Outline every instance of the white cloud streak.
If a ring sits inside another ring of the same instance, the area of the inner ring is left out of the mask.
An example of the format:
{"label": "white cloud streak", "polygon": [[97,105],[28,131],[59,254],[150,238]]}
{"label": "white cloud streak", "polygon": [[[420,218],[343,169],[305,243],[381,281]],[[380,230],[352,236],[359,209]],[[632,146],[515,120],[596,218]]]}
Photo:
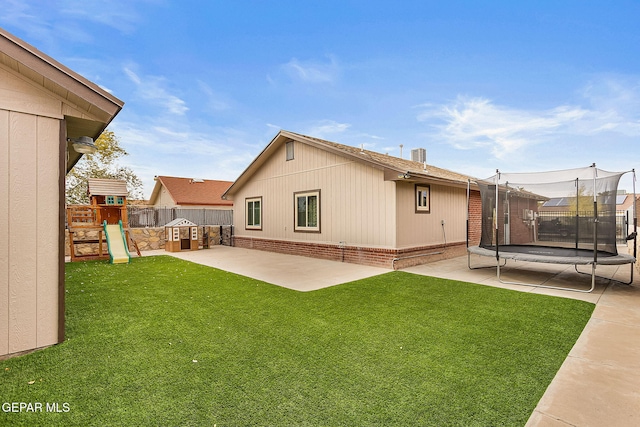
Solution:
{"label": "white cloud streak", "polygon": [[331,83],[337,80],[340,72],[340,67],[333,56],[328,56],[329,62],[307,61],[301,61],[296,58],[292,58],[289,62],[281,66],[284,71],[294,80],[303,82],[316,84],[321,83]]}
{"label": "white cloud streak", "polygon": [[321,120],[310,126],[306,133],[309,135],[320,138],[327,138],[333,135],[340,134],[344,132],[352,126],[347,123],[339,123],[335,121],[331,120]]}
{"label": "white cloud streak", "polygon": [[489,99],[478,97],[466,97],[460,96],[454,101],[446,105],[437,106],[426,104],[417,107],[424,110],[416,117],[420,121],[429,123],[435,131],[430,137],[462,150],[479,149],[488,149],[495,158],[502,159],[515,152],[524,150],[534,145],[554,142],[559,143],[562,138],[572,139],[609,133],[627,136],[640,134],[640,85],[621,85],[619,81],[611,80],[600,80],[589,85],[582,92],[585,106],[563,105],[545,110],[526,110],[496,104]]}
{"label": "white cloud streak", "polygon": [[129,67],[124,67],[123,71],[127,76],[136,86],[136,90],[135,94],[143,100],[152,102],[154,104],[162,107],[172,114],[182,116],[189,110],[185,101],[178,97],[169,93],[165,86],[169,84],[164,77],[154,76],[147,76],[141,77]]}

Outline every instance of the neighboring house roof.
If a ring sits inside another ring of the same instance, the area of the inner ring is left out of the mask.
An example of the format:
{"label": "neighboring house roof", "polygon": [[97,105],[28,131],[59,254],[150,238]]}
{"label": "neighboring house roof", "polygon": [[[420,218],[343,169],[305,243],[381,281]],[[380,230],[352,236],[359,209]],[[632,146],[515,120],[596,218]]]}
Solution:
{"label": "neighboring house roof", "polygon": [[[123,107],[124,102],[97,85],[88,80],[19,38],[0,28],[0,64],[9,68],[19,75],[58,97],[66,103],[75,107],[79,111],[59,116],[66,120],[67,138],[73,138],[88,136],[95,140],[103,131]],[[72,149],[68,142],[69,159],[67,163],[67,172],[75,165],[82,155]]]}
{"label": "neighboring house roof", "polygon": [[164,187],[176,205],[200,205],[223,206],[232,206],[234,202],[221,199],[222,194],[231,186],[232,182],[228,181],[212,180],[163,176],[158,176],[149,201],[151,205],[155,204],[162,187]]}
{"label": "neighboring house roof", "polygon": [[105,179],[101,179],[89,178],[88,181],[88,194],[91,196],[105,196],[109,195],[114,196],[128,196],[128,192],[126,184],[126,181],[120,180]]}
{"label": "neighboring house roof", "polygon": [[331,152],[356,161],[368,164],[373,167],[384,171],[386,180],[425,181],[435,181],[462,186],[466,186],[469,180],[475,183],[476,178],[434,166],[371,151],[292,132],[281,130],[269,144],[247,168],[225,193],[223,197],[233,194],[238,189],[256,172],[276,148],[288,141],[292,140],[311,145],[323,150]]}

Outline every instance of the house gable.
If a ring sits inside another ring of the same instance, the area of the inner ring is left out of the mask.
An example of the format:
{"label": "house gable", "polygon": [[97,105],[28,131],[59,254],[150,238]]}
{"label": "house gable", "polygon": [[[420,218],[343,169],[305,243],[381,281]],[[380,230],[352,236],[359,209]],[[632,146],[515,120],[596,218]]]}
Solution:
{"label": "house gable", "polygon": [[[378,247],[392,247],[395,243],[395,187],[392,182],[384,180],[383,170],[354,160],[346,156],[299,141],[294,141],[294,159],[287,160],[286,143],[282,140],[260,155],[260,164],[242,186],[237,186],[230,197],[234,200],[235,236],[250,236],[262,238],[282,238],[290,240],[322,242],[359,242]],[[320,228],[305,231],[296,226],[296,195],[319,193]],[[260,231],[246,226],[246,203],[259,197],[261,201],[262,220]]]}

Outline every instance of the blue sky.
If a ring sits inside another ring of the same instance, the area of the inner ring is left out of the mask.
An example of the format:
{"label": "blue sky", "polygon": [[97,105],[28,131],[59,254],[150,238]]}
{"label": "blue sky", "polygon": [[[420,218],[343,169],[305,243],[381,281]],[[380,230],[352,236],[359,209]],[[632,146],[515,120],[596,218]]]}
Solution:
{"label": "blue sky", "polygon": [[[153,175],[164,175],[235,180],[281,128],[398,156],[402,145],[405,159],[412,148],[425,147],[428,163],[484,179],[498,170],[512,172],[564,169],[592,165],[611,171],[628,171],[640,165],[640,1],[343,1],[42,0],[0,0],[0,26],[31,44],[124,100],[125,106],[110,126],[130,155],[121,162],[132,168],[143,181],[147,198],[153,187]],[[632,190],[629,173],[620,186]]]}

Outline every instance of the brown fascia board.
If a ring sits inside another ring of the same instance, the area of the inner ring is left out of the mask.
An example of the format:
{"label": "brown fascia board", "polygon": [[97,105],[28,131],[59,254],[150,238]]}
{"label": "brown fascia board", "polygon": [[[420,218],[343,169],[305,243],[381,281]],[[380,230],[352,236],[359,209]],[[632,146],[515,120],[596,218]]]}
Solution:
{"label": "brown fascia board", "polygon": [[312,146],[332,153],[340,156],[349,158],[361,163],[364,163],[377,169],[383,170],[386,169],[393,169],[388,166],[379,164],[371,159],[362,157],[358,157],[358,155],[353,154],[327,144],[323,144],[321,141],[310,138],[304,135],[294,133],[286,131],[281,131],[281,133],[291,139],[306,143]]}
{"label": "brown fascia board", "polygon": [[[395,174],[395,180],[399,181],[397,175],[408,171],[386,164],[380,163],[368,157],[361,157],[357,154],[351,153],[321,142],[321,140],[312,139],[304,135],[291,132],[284,130],[280,130],[276,136],[241,174],[238,178],[221,197],[224,201],[230,195],[231,195],[246,182],[255,171],[266,159],[271,151],[282,142],[292,140],[302,142],[315,147],[356,161],[384,171],[385,175],[385,179]],[[465,183],[413,172],[410,173],[415,177],[420,178],[420,182],[430,181],[433,182],[439,182],[451,186],[466,187]],[[473,179],[469,182],[477,189],[477,185]]]}
{"label": "brown fascia board", "polygon": [[[366,164],[376,169],[384,171],[385,180],[404,181],[398,178],[398,174],[409,172],[411,176],[415,178],[414,181],[425,182],[435,182],[457,187],[466,188],[467,182],[453,180],[413,171],[409,171],[393,165],[379,162],[366,155],[366,149],[364,156],[348,152],[332,146],[309,138],[304,135],[297,134],[285,131],[281,131],[281,133],[291,139],[295,139],[324,150],[345,157],[352,159],[358,162]],[[476,181],[472,179],[470,184],[477,187]]]}
{"label": "brown fascia board", "polygon": [[113,119],[123,107],[124,102],[92,82],[15,36],[0,28],[0,50],[21,64],[76,95],[105,112]]}
{"label": "brown fascia board", "polygon": [[[275,149],[275,147],[279,145],[279,138],[282,142],[293,138],[288,138],[283,135],[286,131],[281,130],[271,141],[245,169],[233,183],[221,196],[221,200],[227,200],[229,196],[233,195],[238,188],[239,190],[255,171],[260,166],[265,162],[268,157],[267,153],[269,153]],[[229,199],[233,201],[233,198]]]}

